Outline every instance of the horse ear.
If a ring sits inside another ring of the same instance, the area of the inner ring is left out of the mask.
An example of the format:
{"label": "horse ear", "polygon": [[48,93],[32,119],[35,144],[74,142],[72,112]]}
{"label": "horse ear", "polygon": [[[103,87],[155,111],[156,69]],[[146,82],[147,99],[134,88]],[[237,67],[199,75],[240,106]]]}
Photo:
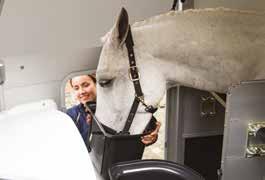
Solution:
{"label": "horse ear", "polygon": [[119,34],[118,35],[117,37],[120,44],[121,46],[125,41],[128,33],[129,27],[129,19],[128,14],[125,8],[122,8],[118,18],[118,20],[116,24],[116,28],[114,28],[118,31],[115,31]]}

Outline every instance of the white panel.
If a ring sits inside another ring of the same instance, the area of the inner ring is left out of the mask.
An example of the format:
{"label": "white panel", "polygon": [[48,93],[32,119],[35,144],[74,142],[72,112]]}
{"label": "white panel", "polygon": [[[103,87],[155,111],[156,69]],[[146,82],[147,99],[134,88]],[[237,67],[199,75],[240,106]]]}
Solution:
{"label": "white panel", "polygon": [[82,49],[68,52],[61,52],[45,54],[39,54],[19,56],[15,56],[3,58],[5,62],[6,72],[6,81],[4,85],[4,95],[5,105],[2,106],[8,109],[16,105],[23,103],[28,103],[32,101],[36,101],[49,98],[54,99],[58,106],[59,105],[60,89],[61,84],[63,80],[69,73],[83,70],[96,69],[101,48],[97,46],[97,48],[86,49]]}
{"label": "white panel", "polygon": [[86,15],[83,13],[91,14],[95,15],[95,12],[100,12],[103,8],[105,12],[106,11],[112,11],[114,8],[109,8],[110,10],[106,10],[106,7],[114,7],[118,7],[118,5],[122,4],[122,0],[107,0],[109,1],[103,0],[22,0],[24,1],[18,0],[7,0],[3,14],[5,16],[49,16],[54,17],[58,16],[73,17],[81,15]]}
{"label": "white panel", "polygon": [[265,1],[263,0],[195,0],[194,2],[195,8],[199,8],[214,7],[222,7],[238,9],[248,10],[252,10],[265,11]]}
{"label": "white panel", "polygon": [[94,169],[84,142],[78,130],[70,117],[63,113],[55,110],[46,110],[15,113],[4,112],[0,113],[0,147],[1,151],[0,156],[0,179],[27,180],[96,180]]}
{"label": "white panel", "polygon": [[6,109],[9,109],[13,107],[21,104],[28,103],[45,99],[52,99],[57,103],[55,104],[59,105],[60,89],[61,81],[53,81],[55,82],[41,83],[37,85],[19,87],[11,89],[6,90],[4,91],[5,95],[5,105]]}
{"label": "white panel", "polygon": [[[96,48],[75,50],[65,52],[60,52],[45,54],[36,54],[20,56],[11,56],[3,58],[5,63],[6,71],[6,79],[5,88],[7,89],[24,86],[37,84],[44,83],[51,81],[62,81],[65,76],[74,71],[87,70],[92,69],[96,69],[97,64],[101,48],[100,47]],[[21,68],[23,65],[24,69]]]}
{"label": "white panel", "polygon": [[58,110],[58,107],[54,100],[50,99],[44,99],[44,100],[28,103],[21,104],[14,107],[9,110],[8,111],[9,115],[10,114],[27,113],[26,112],[30,113],[34,111],[43,111]]}
{"label": "white panel", "polygon": [[167,12],[170,10],[173,3],[173,0],[124,0],[122,4],[127,10],[129,15],[130,22],[131,24],[136,21],[140,21],[152,16]]}
{"label": "white panel", "polygon": [[59,49],[64,50],[68,50],[74,48],[82,48],[96,46],[100,45],[100,38],[112,27],[119,12],[122,6],[128,7],[130,18],[132,23],[135,19],[142,19],[146,17],[164,12],[170,9],[171,7],[172,0],[129,0],[125,1],[117,0],[61,0],[9,0],[5,2],[5,6],[2,13],[2,17],[0,23],[0,55],[3,56],[45,52]]}

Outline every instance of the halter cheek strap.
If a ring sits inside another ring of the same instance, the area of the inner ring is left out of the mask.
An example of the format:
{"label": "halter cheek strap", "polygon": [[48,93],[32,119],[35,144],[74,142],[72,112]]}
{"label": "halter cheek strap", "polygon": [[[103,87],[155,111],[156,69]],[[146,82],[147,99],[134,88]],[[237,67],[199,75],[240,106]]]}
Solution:
{"label": "halter cheek strap", "polygon": [[133,83],[135,91],[135,97],[129,114],[126,122],[124,128],[121,133],[124,134],[129,134],[129,130],[133,121],[134,118],[139,105],[139,103],[140,103],[145,106],[145,111],[154,114],[152,113],[156,112],[157,108],[155,108],[151,105],[148,106],[144,101],[144,95],[141,88],[140,81],[140,77],[138,69],[136,65],[134,50],[133,48],[134,44],[133,40],[130,25],[129,27],[128,34],[126,38],[125,43],[128,52],[129,66],[129,75],[130,79]]}

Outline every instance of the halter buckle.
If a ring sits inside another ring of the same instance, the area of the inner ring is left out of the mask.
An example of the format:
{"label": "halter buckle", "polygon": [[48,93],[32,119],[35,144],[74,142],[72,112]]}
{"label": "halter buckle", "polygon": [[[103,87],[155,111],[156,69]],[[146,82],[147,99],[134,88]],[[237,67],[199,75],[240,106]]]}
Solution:
{"label": "halter buckle", "polygon": [[[132,82],[137,81],[141,80],[140,79],[140,74],[138,70],[137,66],[132,66],[130,67],[129,67],[128,71],[129,77]],[[134,77],[132,77],[132,74],[137,75]]]}
{"label": "halter buckle", "polygon": [[158,108],[156,107],[151,106],[153,105],[147,105],[144,100],[144,96],[139,96],[135,95],[138,100],[145,106],[145,111],[153,114],[154,113],[156,112]]}
{"label": "halter buckle", "polygon": [[139,97],[136,93],[135,96],[141,103],[145,104],[144,101],[144,95],[140,96]]}

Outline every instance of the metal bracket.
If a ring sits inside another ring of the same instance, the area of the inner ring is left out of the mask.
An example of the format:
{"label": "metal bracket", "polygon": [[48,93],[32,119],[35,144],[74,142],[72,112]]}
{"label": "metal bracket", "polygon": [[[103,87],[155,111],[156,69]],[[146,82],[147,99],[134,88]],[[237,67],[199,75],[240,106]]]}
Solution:
{"label": "metal bracket", "polygon": [[200,111],[201,116],[204,117],[214,116],[216,113],[216,101],[214,97],[210,96],[201,96]]}
{"label": "metal bracket", "polygon": [[265,122],[257,122],[253,123],[249,123],[248,125],[247,134],[247,139],[246,156],[247,158],[251,158],[257,156],[265,156]]}

